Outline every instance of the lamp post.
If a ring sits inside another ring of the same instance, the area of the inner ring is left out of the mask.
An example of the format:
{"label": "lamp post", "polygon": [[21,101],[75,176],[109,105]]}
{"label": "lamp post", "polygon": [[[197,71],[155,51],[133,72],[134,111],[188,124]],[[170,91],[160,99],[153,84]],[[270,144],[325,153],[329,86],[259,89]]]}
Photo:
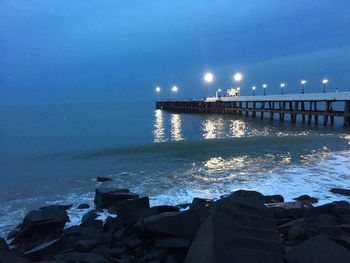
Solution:
{"label": "lamp post", "polygon": [[214,79],[214,75],[212,73],[208,72],[204,75],[204,80],[206,83],[206,99],[209,95],[209,85]]}
{"label": "lamp post", "polygon": [[285,83],[281,83],[280,85],[281,89],[281,95],[285,94],[284,93],[284,89],[286,85]]}
{"label": "lamp post", "polygon": [[327,92],[326,91],[326,86],[328,82],[328,79],[324,79],[322,80],[323,86],[323,93]]}
{"label": "lamp post", "polygon": [[263,94],[265,97],[266,93],[267,84],[263,84],[263,92],[264,92]]}
{"label": "lamp post", "polygon": [[301,82],[302,92],[300,93],[304,94],[304,85],[308,82],[305,80],[301,80]]}
{"label": "lamp post", "polygon": [[255,86],[252,87],[253,95],[254,96],[255,96],[255,92],[256,88]]}
{"label": "lamp post", "polygon": [[217,91],[217,97],[220,98],[221,96],[221,91],[223,90],[219,89]]}
{"label": "lamp post", "polygon": [[161,91],[161,89],[158,85],[155,89],[155,91],[158,95]]}
{"label": "lamp post", "polygon": [[178,92],[178,88],[175,84],[174,86],[172,86],[171,90],[173,93],[177,93]]}

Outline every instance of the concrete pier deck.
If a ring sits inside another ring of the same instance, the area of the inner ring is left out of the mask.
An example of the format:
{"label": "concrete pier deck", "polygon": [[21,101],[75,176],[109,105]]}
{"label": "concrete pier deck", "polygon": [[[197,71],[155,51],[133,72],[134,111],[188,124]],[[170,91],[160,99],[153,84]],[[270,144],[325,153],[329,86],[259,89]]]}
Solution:
{"label": "concrete pier deck", "polygon": [[249,116],[256,118],[258,113],[263,120],[267,115],[272,121],[277,113],[280,121],[284,121],[286,114],[290,115],[290,122],[295,123],[299,115],[301,118],[301,122],[311,124],[313,119],[315,124],[319,124],[319,117],[323,117],[323,125],[333,125],[335,117],[343,117],[343,126],[350,129],[350,92],[328,92],[326,93],[289,94],[277,95],[255,96],[221,97],[210,97],[200,100],[196,99],[190,100],[164,100],[156,102],[156,108],[168,111],[176,112],[197,113],[201,113],[231,114]]}

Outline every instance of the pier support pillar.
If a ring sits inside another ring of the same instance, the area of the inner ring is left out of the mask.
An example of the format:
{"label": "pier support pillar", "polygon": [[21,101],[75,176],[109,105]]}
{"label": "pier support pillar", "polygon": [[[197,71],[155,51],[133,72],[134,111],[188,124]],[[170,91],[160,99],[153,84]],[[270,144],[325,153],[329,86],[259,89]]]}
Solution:
{"label": "pier support pillar", "polygon": [[255,118],[256,116],[256,102],[253,102],[252,113],[252,117]]}
{"label": "pier support pillar", "polygon": [[265,102],[261,102],[261,113],[260,118],[261,120],[265,117],[264,116]]}
{"label": "pier support pillar", "polygon": [[318,122],[318,114],[317,105],[317,101],[314,101],[314,113],[315,123],[317,126]]}
{"label": "pier support pillar", "polygon": [[244,104],[246,105],[245,108],[245,116],[248,117],[249,115],[249,110],[248,112],[249,106],[249,102],[248,101]]}
{"label": "pier support pillar", "polygon": [[345,101],[344,115],[343,126],[345,128],[349,129],[350,127],[350,101]]}
{"label": "pier support pillar", "polygon": [[305,109],[305,103],[303,100],[301,103],[301,111],[303,112],[302,117],[302,123],[305,123],[305,113],[304,115]]}
{"label": "pier support pillar", "polygon": [[270,120],[272,121],[274,117],[274,108],[275,102],[270,101],[269,103],[270,115]]}
{"label": "pier support pillar", "polygon": [[330,106],[330,102],[328,101],[325,102],[325,107],[324,116],[323,125],[326,126],[328,122],[328,117]]}

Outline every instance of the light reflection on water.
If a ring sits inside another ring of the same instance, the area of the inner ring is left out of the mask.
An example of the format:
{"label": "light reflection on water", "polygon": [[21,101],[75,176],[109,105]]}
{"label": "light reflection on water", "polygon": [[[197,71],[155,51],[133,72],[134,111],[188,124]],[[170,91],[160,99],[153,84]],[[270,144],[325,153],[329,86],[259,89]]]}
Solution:
{"label": "light reflection on water", "polygon": [[154,142],[161,142],[165,141],[165,136],[164,121],[163,112],[160,110],[156,110],[155,113],[155,119],[153,135],[154,135]]}
{"label": "light reflection on water", "polygon": [[182,134],[181,123],[181,118],[179,114],[172,114],[171,117],[171,138],[174,142],[175,141],[183,140]]}

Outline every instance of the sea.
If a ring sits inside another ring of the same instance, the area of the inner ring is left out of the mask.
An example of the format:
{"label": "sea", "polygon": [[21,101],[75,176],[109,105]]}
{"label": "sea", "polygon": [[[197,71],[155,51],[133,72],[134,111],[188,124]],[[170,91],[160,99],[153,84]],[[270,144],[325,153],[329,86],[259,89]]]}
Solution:
{"label": "sea", "polygon": [[[83,202],[93,206],[94,190],[100,186],[127,188],[143,196],[150,196],[151,205],[167,204],[174,205],[191,202],[194,197],[210,198],[214,199],[238,189],[256,190],[264,194],[282,194],[287,202],[300,195],[305,194],[319,198],[319,204],[350,198],[334,194],[329,191],[332,187],[350,188],[350,132],[342,128],[342,120],[336,120],[334,127],[308,126],[299,122],[295,124],[284,122],[248,118],[233,115],[181,114],[155,110],[155,102],[133,102],[97,103],[24,106],[0,106],[0,236],[5,237],[14,227],[20,223],[27,212],[45,205],[58,204],[73,204],[72,208],[68,211],[71,221],[68,225],[78,224],[86,210],[80,210],[76,207]],[[95,180],[99,176],[109,176],[113,181],[106,183],[100,183]],[[107,214],[102,211],[101,218]]]}

